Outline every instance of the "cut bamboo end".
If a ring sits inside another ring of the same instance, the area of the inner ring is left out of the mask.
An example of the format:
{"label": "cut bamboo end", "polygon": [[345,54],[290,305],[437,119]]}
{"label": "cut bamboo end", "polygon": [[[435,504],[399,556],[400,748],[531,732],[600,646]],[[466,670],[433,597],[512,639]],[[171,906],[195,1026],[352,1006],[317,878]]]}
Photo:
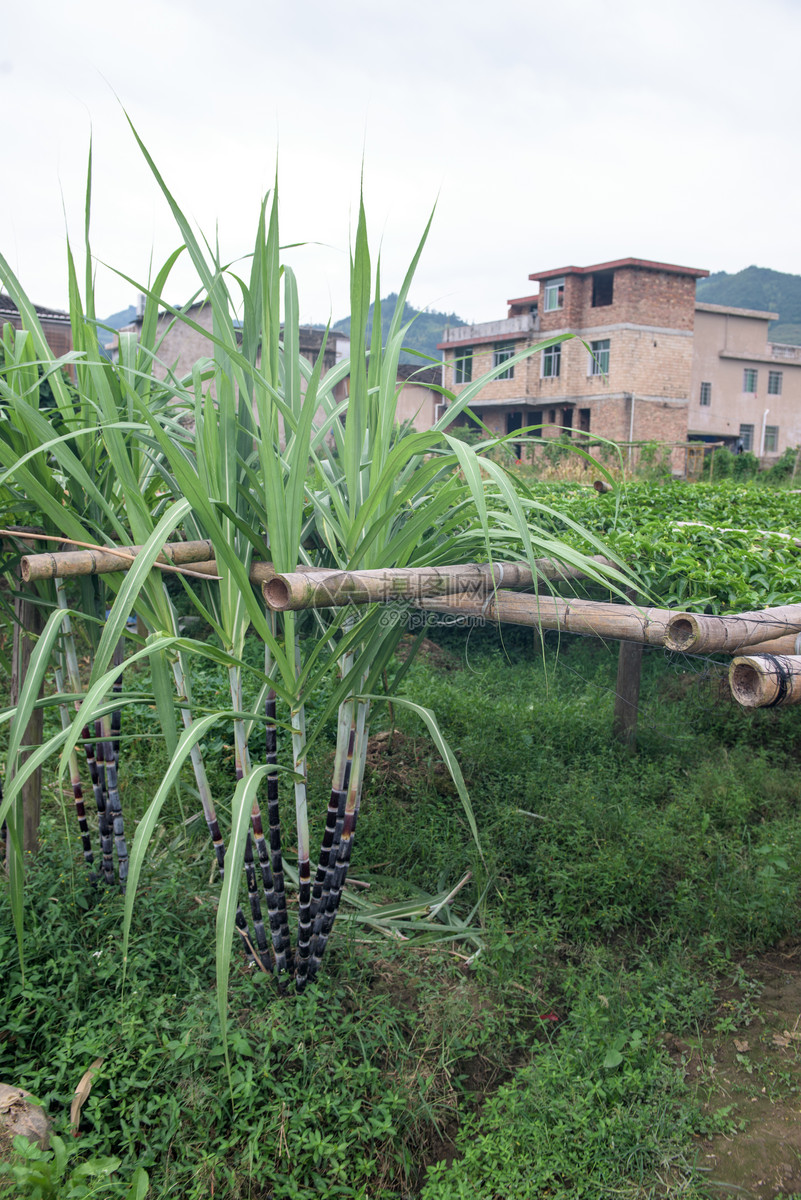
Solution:
{"label": "cut bamboo end", "polygon": [[761,645],[768,640],[798,635],[801,631],[801,605],[787,605],[767,609],[724,616],[716,616],[684,612],[673,614],[667,625],[665,644],[669,650],[698,654],[703,653],[740,653],[745,646]]}
{"label": "cut bamboo end", "polygon": [[729,682],[733,697],[745,708],[777,707],[801,703],[801,655],[757,655],[739,656],[734,659],[729,669]]}

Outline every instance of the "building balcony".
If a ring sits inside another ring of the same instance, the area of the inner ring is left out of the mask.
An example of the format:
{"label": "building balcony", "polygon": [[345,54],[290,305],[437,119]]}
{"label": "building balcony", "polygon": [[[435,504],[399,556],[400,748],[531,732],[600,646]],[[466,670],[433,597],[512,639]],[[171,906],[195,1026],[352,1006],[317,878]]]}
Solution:
{"label": "building balcony", "polygon": [[770,351],[774,359],[794,361],[801,361],[801,346],[788,344],[770,343]]}
{"label": "building balcony", "polygon": [[539,320],[530,313],[525,313],[510,318],[470,325],[450,327],[444,331],[443,344],[480,342],[486,340],[524,335],[539,330]]}

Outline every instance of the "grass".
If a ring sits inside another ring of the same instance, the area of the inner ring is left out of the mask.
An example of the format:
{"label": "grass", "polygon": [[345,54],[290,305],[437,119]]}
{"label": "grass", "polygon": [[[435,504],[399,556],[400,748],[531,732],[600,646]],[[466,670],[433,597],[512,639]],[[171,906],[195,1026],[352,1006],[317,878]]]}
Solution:
{"label": "grass", "polygon": [[[415,664],[407,677],[408,698],[435,708],[465,772],[489,861],[489,887],[481,904],[486,950],[472,966],[442,948],[410,950],[343,925],[331,938],[329,969],[301,996],[275,1000],[264,976],[233,959],[229,1041],[232,1089],[228,1091],[211,959],[216,903],[208,853],[188,794],[165,807],[134,917],[127,985],[121,990],[119,934],[123,902],[115,892],[87,887],[53,802],[45,819],[43,850],[29,872],[29,945],[23,982],[2,894],[0,1078],[26,1088],[46,1104],[68,1154],[59,1195],[135,1195],[137,1165],[148,1171],[151,1197],[334,1197],[507,1198],[589,1196],[706,1195],[694,1165],[696,1139],[730,1122],[725,1106],[703,1112],[667,1051],[669,1039],[714,1030],[722,1018],[713,992],[718,981],[741,976],[739,955],[774,943],[796,926],[799,871],[798,773],[795,711],[742,714],[717,689],[718,669],[645,654],[639,754],[632,756],[609,741],[615,657],[610,649],[567,637],[543,655],[527,634],[474,630],[465,650],[464,633],[442,633],[442,649]],[[377,740],[371,752],[352,874],[380,901],[453,886],[475,861],[472,837],[451,781],[414,718],[398,706],[394,737]],[[73,1140],[67,1116],[73,1090],[87,1066],[104,1058]],[[156,752],[134,784],[145,804],[164,766]],[[231,746],[207,746],[210,774],[234,772]],[[333,746],[320,740],[309,777],[323,779]],[[226,682],[210,670],[198,680],[201,704]],[[482,896],[468,884],[453,903],[463,916]],[[119,1158],[111,1175],[86,1176],[76,1170]],[[34,1196],[33,1184],[21,1176],[14,1194]]]}

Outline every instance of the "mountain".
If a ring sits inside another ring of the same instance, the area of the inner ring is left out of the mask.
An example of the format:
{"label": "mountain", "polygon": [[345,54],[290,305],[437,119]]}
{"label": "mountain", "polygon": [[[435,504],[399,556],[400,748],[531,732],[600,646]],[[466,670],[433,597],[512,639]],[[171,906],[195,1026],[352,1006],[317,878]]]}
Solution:
{"label": "mountain", "polygon": [[801,276],[753,266],[734,274],[719,272],[697,282],[696,300],[707,303],[775,312],[779,314],[779,320],[770,323],[768,336],[771,341],[801,345]]}
{"label": "mountain", "polygon": [[[436,344],[443,340],[444,331],[447,326],[459,326],[467,324],[454,313],[446,313],[427,309],[419,311],[406,301],[404,308],[403,320],[404,324],[414,318],[414,322],[406,334],[403,344],[440,362],[442,355]],[[381,315],[382,331],[385,339],[388,333],[390,323],[398,298],[397,293],[392,293],[381,300]],[[428,365],[414,355],[403,351],[399,361],[406,363],[415,363],[420,366]],[[350,334],[350,317],[335,322],[332,329]],[[367,333],[368,346],[373,325],[374,305],[371,304],[368,320]]]}
{"label": "mountain", "polygon": [[[137,311],[134,305],[127,308],[102,319],[101,324],[112,328],[118,330],[132,323],[136,316]],[[102,344],[106,345],[111,343],[113,337],[105,329],[101,329],[99,333]]]}

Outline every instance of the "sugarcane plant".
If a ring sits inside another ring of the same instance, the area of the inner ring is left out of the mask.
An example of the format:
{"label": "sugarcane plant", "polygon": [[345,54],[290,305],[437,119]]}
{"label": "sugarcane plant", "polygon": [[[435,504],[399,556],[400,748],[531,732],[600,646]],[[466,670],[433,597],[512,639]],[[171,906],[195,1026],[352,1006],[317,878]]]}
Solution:
{"label": "sugarcane plant", "polygon": [[[477,939],[472,921],[449,912],[453,888],[428,901],[381,907],[345,889],[360,809],[371,717],[389,697],[422,719],[448,766],[473,839],[477,876],[483,860],[478,829],[462,773],[431,712],[396,693],[409,659],[384,687],[406,622],[404,610],[373,603],[356,607],[272,612],[249,576],[255,558],[282,574],[297,569],[388,569],[525,558],[537,578],[536,555],[543,552],[613,586],[626,583],[620,572],[564,545],[537,522],[541,505],[489,455],[497,438],[471,448],[448,432],[487,382],[542,346],[527,349],[453,396],[443,389],[447,410],[432,429],[396,437],[397,368],[407,328],[402,322],[406,299],[427,235],[427,226],[398,295],[385,340],[380,313],[380,263],[373,270],[361,201],[351,254],[351,356],[324,374],[325,340],[313,364],[300,355],[298,294],[293,270],[280,262],[277,191],[262,204],[248,278],[236,274],[196,235],[141,141],[142,151],[171,209],[212,317],[208,357],[182,379],[167,369],[157,381],[159,310],[193,328],[191,313],[165,305],[162,294],[178,251],[148,287],[140,343],[122,338],[119,364],[108,363],[97,346],[87,225],[85,296],[81,298],[71,254],[69,260],[78,394],[98,418],[93,430],[112,480],[93,528],[72,518],[67,535],[133,543],[144,547],[126,574],[107,576],[114,601],[95,648],[91,678],[72,722],[37,751],[17,773],[0,808],[0,819],[14,808],[24,774],[59,751],[61,775],[70,771],[84,729],[127,701],[126,692],[108,698],[121,673],[137,662],[150,662],[155,701],[171,761],[138,827],[131,846],[123,931],[125,956],[147,847],[167,797],[189,759],[222,876],[216,939],[218,1004],[224,1032],[231,949],[235,929],[257,965],[300,992],[314,979],[345,900],[350,920],[408,937],[431,937],[440,918],[439,937]],[[182,636],[154,562],[173,531],[212,543],[216,575],[186,586],[186,599],[211,627],[215,638],[203,641]],[[307,788],[309,752],[332,718],[336,720],[336,752],[321,847],[312,855]],[[223,721],[233,729],[237,776],[222,802],[229,829],[225,848],[202,761],[202,739]],[[212,659],[228,673],[230,708],[201,715],[192,703],[191,674],[200,658]],[[17,725],[27,717],[68,613],[54,604],[20,701]],[[134,610],[150,632],[120,666],[112,662],[114,650]],[[29,473],[40,463],[35,450],[22,471],[6,456],[0,484],[25,492]],[[64,469],[86,424],[65,440],[50,439],[46,453]],[[294,839],[281,830],[281,775],[294,792]],[[264,670],[247,665],[243,647],[253,633],[265,643]],[[60,387],[41,329],[33,334],[35,353]],[[26,302],[19,284],[1,260],[4,281],[23,312]],[[305,702],[326,685],[328,698],[309,723]],[[184,728],[179,737],[166,677],[171,672]],[[100,739],[108,770],[114,730],[102,724]],[[287,761],[279,762],[279,733],[291,749]],[[296,893],[297,915],[291,922],[288,887]],[[243,868],[250,920],[240,899]],[[23,317],[36,331],[36,314],[28,305]],[[372,335],[367,345],[371,292],[374,296]],[[336,387],[348,378],[349,396],[340,399]]]}

